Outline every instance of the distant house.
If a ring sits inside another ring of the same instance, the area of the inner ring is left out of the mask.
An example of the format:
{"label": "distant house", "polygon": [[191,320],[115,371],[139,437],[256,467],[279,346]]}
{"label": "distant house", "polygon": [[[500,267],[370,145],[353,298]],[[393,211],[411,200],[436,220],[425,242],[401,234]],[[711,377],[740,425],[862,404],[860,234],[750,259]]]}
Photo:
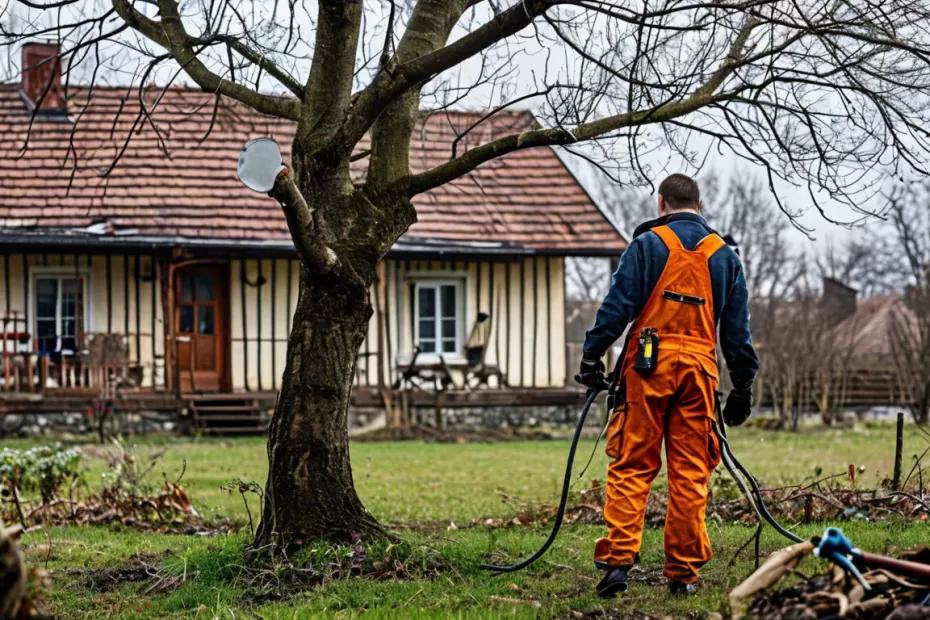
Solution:
{"label": "distant house", "polygon": [[905,406],[909,401],[907,389],[900,379],[895,340],[894,331],[914,320],[913,312],[901,295],[885,294],[856,301],[856,290],[826,278],[824,285],[824,299],[836,324],[830,334],[836,349],[835,356],[840,359],[843,372],[835,383],[837,404],[849,408],[865,409],[876,406]]}
{"label": "distant house", "polygon": [[[241,145],[250,138],[272,136],[287,149],[295,127],[259,114],[235,102],[183,87],[134,91],[116,87],[69,87],[67,97],[56,81],[33,118],[32,111],[48,80],[27,70],[20,83],[0,84],[0,316],[5,368],[0,374],[0,410],[55,410],[97,393],[118,364],[130,368],[133,406],[169,408],[193,402],[273,401],[285,362],[286,342],[297,297],[298,261],[276,201],[244,189],[234,172]],[[356,397],[360,403],[376,404],[397,380],[419,346],[418,364],[449,364],[459,388],[467,366],[466,342],[481,316],[485,343],[481,363],[500,371],[505,381],[491,378],[492,391],[566,390],[564,264],[567,256],[618,256],[627,244],[551,148],[536,148],[511,154],[415,199],[419,220],[389,252],[371,294],[375,312],[359,358]],[[418,170],[449,158],[453,142],[485,114],[447,111],[423,115],[412,144],[411,165]],[[458,142],[459,151],[495,135],[533,126],[530,112],[502,112],[481,123]],[[100,342],[124,341],[126,359],[117,363],[100,353]],[[13,391],[31,398],[12,398]]]}

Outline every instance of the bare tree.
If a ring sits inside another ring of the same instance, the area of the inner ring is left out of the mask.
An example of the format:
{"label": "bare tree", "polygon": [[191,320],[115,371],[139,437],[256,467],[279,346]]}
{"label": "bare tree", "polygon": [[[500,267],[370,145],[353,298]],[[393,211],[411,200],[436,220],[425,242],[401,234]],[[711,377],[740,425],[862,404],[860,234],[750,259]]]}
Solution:
{"label": "bare tree", "polygon": [[891,192],[889,216],[896,233],[896,243],[901,271],[906,273],[905,305],[910,312],[896,314],[890,328],[890,335],[894,359],[899,380],[916,421],[925,425],[930,419],[930,181],[924,180],[918,182],[902,183]]}
{"label": "bare tree", "polygon": [[[697,167],[713,149],[729,151],[763,168],[770,188],[781,178],[862,210],[861,195],[887,164],[923,170],[930,145],[925,122],[930,79],[930,7],[907,0],[858,0],[854,2],[743,0],[627,4],[590,0],[522,0],[509,3],[460,0],[372,3],[380,16],[374,29],[361,0],[251,3],[240,0],[113,0],[108,4],[77,0],[16,0],[46,15],[41,19],[18,21],[4,33],[7,46],[38,35],[61,40],[64,69],[94,83],[106,63],[141,92],[156,75],[169,80],[181,73],[202,89],[296,124],[290,162],[299,192],[277,193],[302,262],[299,299],[289,343],[282,389],[268,437],[269,472],[262,519],[255,545],[298,545],[315,538],[342,541],[383,536],[383,530],[356,496],[349,460],[346,417],[357,354],[372,312],[368,296],[380,259],[417,217],[410,198],[469,173],[477,167],[516,150],[551,145],[611,167],[617,179],[642,183],[649,175],[648,158],[661,150]],[[503,107],[535,98],[541,125],[483,141],[457,142],[445,162],[428,169],[411,169],[409,146],[422,103],[454,104],[462,91],[478,86],[492,90]],[[545,71],[533,71],[529,85],[494,78],[511,75],[527,57],[520,50],[531,45],[542,54]],[[349,162],[366,157],[365,177],[353,181]],[[136,70],[125,70],[130,56],[145,59]],[[465,62],[476,77],[468,81],[457,69]],[[276,82],[274,94],[256,86]]]}
{"label": "bare tree", "polygon": [[877,295],[903,291],[907,284],[905,270],[901,270],[902,258],[894,243],[888,243],[888,239],[895,239],[897,235],[893,227],[889,227],[887,220],[875,220],[852,236],[839,244],[828,241],[822,252],[818,254],[816,262],[819,273],[824,277],[832,278],[856,289],[861,297],[865,298]]}

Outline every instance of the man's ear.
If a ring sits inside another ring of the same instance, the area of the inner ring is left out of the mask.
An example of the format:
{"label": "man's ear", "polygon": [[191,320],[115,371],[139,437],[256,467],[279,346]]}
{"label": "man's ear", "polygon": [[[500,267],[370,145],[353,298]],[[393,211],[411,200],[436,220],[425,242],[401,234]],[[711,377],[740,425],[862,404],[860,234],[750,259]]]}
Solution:
{"label": "man's ear", "polygon": [[660,217],[664,215],[667,207],[665,199],[661,194],[658,194],[658,214]]}

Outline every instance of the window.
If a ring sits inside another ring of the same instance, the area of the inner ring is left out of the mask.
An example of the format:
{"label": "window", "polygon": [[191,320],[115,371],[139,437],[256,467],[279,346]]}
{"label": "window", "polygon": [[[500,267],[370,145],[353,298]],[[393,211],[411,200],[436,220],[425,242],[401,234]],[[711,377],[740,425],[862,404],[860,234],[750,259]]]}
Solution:
{"label": "window", "polygon": [[460,308],[462,297],[462,284],[457,281],[429,281],[416,283],[414,287],[415,297],[415,341],[419,346],[422,353],[440,353],[445,354],[461,352],[461,315]]}
{"label": "window", "polygon": [[214,309],[217,287],[214,275],[210,273],[196,272],[180,274],[180,297],[178,301],[179,315],[179,332],[186,334],[212,335],[215,330]]}
{"label": "window", "polygon": [[74,351],[78,348],[79,336],[85,332],[86,301],[85,277],[72,274],[66,275],[36,275],[34,304],[36,344],[39,352],[44,353],[66,351]]}

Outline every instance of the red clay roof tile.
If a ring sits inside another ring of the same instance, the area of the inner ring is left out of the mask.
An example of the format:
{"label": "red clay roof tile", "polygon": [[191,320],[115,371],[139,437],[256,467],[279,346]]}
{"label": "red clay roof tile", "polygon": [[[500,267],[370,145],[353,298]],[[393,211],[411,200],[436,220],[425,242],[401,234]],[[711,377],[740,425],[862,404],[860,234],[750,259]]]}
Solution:
{"label": "red clay roof tile", "polygon": [[[251,138],[270,134],[287,150],[295,129],[291,123],[263,116],[234,102],[222,99],[213,123],[214,97],[185,87],[168,89],[153,114],[159,130],[141,116],[138,93],[111,87],[95,88],[86,110],[87,89],[70,89],[71,122],[37,119],[32,125],[15,83],[0,86],[0,233],[81,228],[106,219],[118,230],[129,229],[143,236],[175,236],[201,239],[290,240],[283,217],[275,201],[245,189],[236,178],[235,165],[242,143]],[[621,251],[626,244],[550,147],[515,152],[481,166],[471,174],[415,198],[419,221],[406,233],[408,238],[435,238],[459,241],[488,241],[516,244],[539,250],[572,252]],[[444,112],[425,115],[411,143],[411,166],[415,172],[435,166],[451,158],[454,139],[481,117],[482,113]],[[503,112],[477,127],[456,146],[458,153],[494,137],[532,127],[536,121],[529,112]],[[135,131],[120,162],[108,176],[103,176],[131,131]],[[364,172],[364,160],[352,165],[356,176]],[[161,91],[145,93],[148,107]]]}

